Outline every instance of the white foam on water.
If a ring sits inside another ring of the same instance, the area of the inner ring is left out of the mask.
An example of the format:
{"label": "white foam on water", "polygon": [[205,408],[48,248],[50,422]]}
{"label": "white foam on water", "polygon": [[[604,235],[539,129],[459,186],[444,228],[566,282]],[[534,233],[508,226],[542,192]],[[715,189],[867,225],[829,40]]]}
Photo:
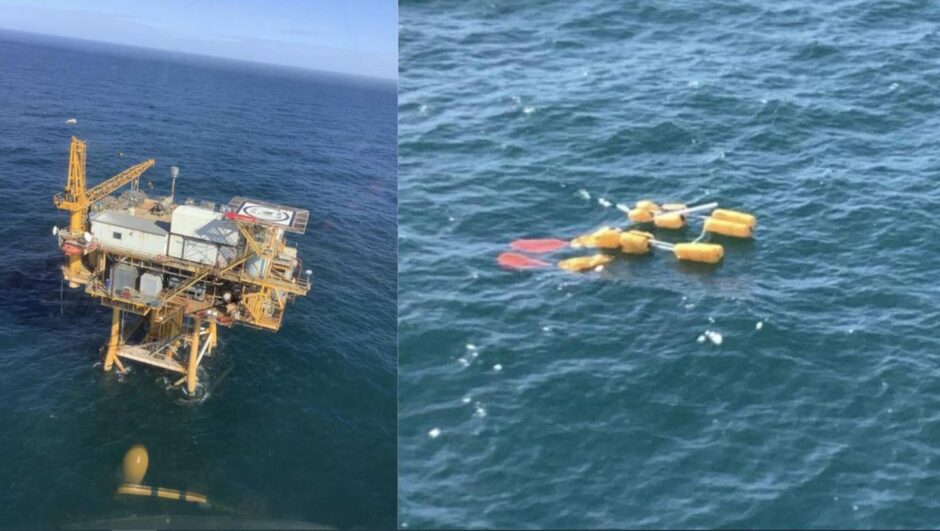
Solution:
{"label": "white foam on water", "polygon": [[704,336],[715,345],[721,345],[723,341],[723,336],[719,333],[715,331],[707,330],[704,332]]}
{"label": "white foam on water", "polygon": [[462,398],[461,401],[463,404],[468,404],[472,401],[472,397],[468,396],[466,396]]}
{"label": "white foam on water", "polygon": [[596,272],[601,272],[604,270],[604,266],[603,265],[599,265],[594,268],[595,273]]}
{"label": "white foam on water", "polygon": [[617,203],[615,206],[617,209],[625,213],[629,213],[631,209],[628,205],[621,203]]}
{"label": "white foam on water", "polygon": [[700,84],[700,82],[696,80],[693,80],[688,82],[688,86],[691,87],[698,87]]}
{"label": "white foam on water", "polygon": [[898,89],[899,88],[899,84],[896,82],[890,85],[888,90],[892,92]]}
{"label": "white foam on water", "polygon": [[466,343],[466,350],[469,351],[477,351],[478,349],[478,347],[476,345],[468,343],[467,345]]}
{"label": "white foam on water", "polygon": [[458,359],[458,361],[462,367],[468,367],[470,364],[470,362],[465,358],[462,357]]}
{"label": "white foam on water", "polygon": [[438,428],[433,428],[428,432],[428,436],[433,439],[435,439],[440,436],[441,432],[442,431]]}
{"label": "white foam on water", "polygon": [[78,123],[77,119],[75,118],[70,118],[65,121],[65,124],[72,125],[74,125]]}
{"label": "white foam on water", "polygon": [[706,336],[704,335],[699,335],[697,338],[697,342],[700,343],[704,343],[706,340]]}
{"label": "white foam on water", "polygon": [[525,114],[530,114],[534,113],[537,109],[535,106],[527,106],[523,108],[524,115]]}
{"label": "white foam on water", "polygon": [[485,408],[479,403],[478,402],[475,406],[474,416],[480,418],[486,417],[487,416],[487,412]]}
{"label": "white foam on water", "polygon": [[591,196],[589,192],[582,188],[577,191],[577,195],[581,198],[585,200],[590,200]]}
{"label": "white foam on water", "polygon": [[599,196],[598,200],[597,200],[599,204],[605,208],[608,208],[612,206],[611,202],[605,198]]}
{"label": "white foam on water", "polygon": [[543,326],[542,329],[543,332],[549,332],[552,330],[551,327],[547,326]]}
{"label": "white foam on water", "polygon": [[425,116],[428,114],[429,106],[425,104],[421,104],[419,108],[419,113],[421,116]]}
{"label": "white foam on water", "polygon": [[501,364],[497,363],[498,364],[493,365],[493,370],[497,372],[501,371],[503,368]]}
{"label": "white foam on water", "polygon": [[764,324],[763,321],[758,321],[755,325],[755,329],[759,331],[760,330],[762,329]]}

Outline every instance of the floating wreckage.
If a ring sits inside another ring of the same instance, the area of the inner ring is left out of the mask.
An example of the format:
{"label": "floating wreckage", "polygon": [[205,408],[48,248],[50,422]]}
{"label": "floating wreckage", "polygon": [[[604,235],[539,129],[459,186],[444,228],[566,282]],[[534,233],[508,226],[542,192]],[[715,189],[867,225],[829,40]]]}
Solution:
{"label": "floating wreckage", "polygon": [[[651,253],[653,249],[671,251],[678,260],[717,265],[724,257],[724,247],[718,243],[702,242],[711,233],[733,238],[752,239],[757,221],[754,215],[732,210],[718,208],[718,203],[714,202],[690,207],[680,203],[667,203],[660,205],[649,200],[642,200],[631,209],[623,208],[631,224],[624,228],[606,227],[570,240],[556,239],[523,239],[512,241],[511,246],[513,250],[533,254],[541,254],[568,248],[595,248],[608,252],[562,259],[557,263],[558,267],[567,271],[578,272],[598,269],[614,260],[617,252],[628,255],[643,255]],[[701,235],[691,242],[671,243],[657,239],[650,230],[656,229],[677,230],[685,228],[691,219],[704,219]],[[514,252],[504,252],[498,256],[498,263],[506,268],[519,269],[542,268],[552,266],[548,262]]]}

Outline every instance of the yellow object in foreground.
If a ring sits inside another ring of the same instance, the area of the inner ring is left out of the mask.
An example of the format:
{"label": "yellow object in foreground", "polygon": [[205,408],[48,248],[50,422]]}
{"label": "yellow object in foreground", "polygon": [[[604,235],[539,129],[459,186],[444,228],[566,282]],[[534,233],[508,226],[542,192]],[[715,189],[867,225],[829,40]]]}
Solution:
{"label": "yellow object in foreground", "polygon": [[704,227],[705,231],[737,238],[751,238],[753,234],[751,226],[744,224],[726,220],[710,217],[705,220]]}
{"label": "yellow object in foreground", "polygon": [[118,487],[116,493],[120,495],[128,495],[154,497],[204,504],[208,503],[207,496],[197,493],[149,486],[142,484],[149,465],[149,456],[145,446],[137,444],[129,449],[123,458],[122,468],[124,483]]}
{"label": "yellow object in foreground", "polygon": [[713,218],[746,225],[752,229],[756,226],[757,221],[755,216],[749,214],[731,210],[723,209],[715,209],[711,215]]}
{"label": "yellow object in foreground", "polygon": [[713,264],[717,263],[723,258],[723,247],[717,244],[695,243],[678,243],[673,248],[675,255],[679,260],[692,261]]}
{"label": "yellow object in foreground", "polygon": [[126,484],[121,484],[117,490],[117,494],[153,497],[179,501],[184,501],[203,504],[208,503],[207,497],[203,494],[160,487],[152,487],[144,485]]}
{"label": "yellow object in foreground", "polygon": [[578,272],[595,268],[595,267],[609,263],[613,259],[610,256],[602,254],[597,254],[592,256],[577,257],[563,260],[558,263],[559,268],[569,271]]}
{"label": "yellow object in foreground", "polygon": [[122,466],[124,481],[127,483],[140,484],[143,480],[149,467],[149,456],[145,447],[139,443],[130,448],[124,457]]}

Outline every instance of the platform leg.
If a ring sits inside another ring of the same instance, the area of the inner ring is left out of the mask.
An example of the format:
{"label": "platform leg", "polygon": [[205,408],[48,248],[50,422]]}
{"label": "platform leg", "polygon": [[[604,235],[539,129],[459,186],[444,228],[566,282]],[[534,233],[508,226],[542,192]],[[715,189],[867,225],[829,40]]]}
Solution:
{"label": "platform leg", "polygon": [[187,393],[192,396],[195,392],[197,383],[197,377],[196,372],[198,364],[199,346],[199,335],[202,321],[198,318],[194,320],[194,327],[192,333],[190,355],[189,355],[187,375]]}
{"label": "platform leg", "polygon": [[113,311],[110,336],[107,353],[104,362],[103,368],[105,372],[110,371],[117,359],[117,355],[120,337],[120,321],[121,311],[115,307]]}
{"label": "platform leg", "polygon": [[217,343],[217,325],[215,319],[208,322],[209,327],[208,328],[209,332],[208,336],[209,344],[209,351],[211,352],[216,347]]}

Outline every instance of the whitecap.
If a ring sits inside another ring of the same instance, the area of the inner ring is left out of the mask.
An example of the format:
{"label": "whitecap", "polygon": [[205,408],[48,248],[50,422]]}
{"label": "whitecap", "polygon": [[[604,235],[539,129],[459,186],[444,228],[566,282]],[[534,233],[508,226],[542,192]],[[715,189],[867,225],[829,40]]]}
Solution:
{"label": "whitecap", "polygon": [[723,336],[719,333],[715,331],[707,330],[704,333],[705,337],[715,345],[721,345],[723,341]]}
{"label": "whitecap", "polygon": [[433,439],[434,439],[440,436],[441,432],[442,431],[438,428],[433,428],[428,432],[428,436]]}
{"label": "whitecap", "polygon": [[497,363],[498,364],[493,365],[493,370],[497,372],[501,371],[503,368],[501,364]]}
{"label": "whitecap", "polygon": [[526,114],[531,114],[537,110],[538,109],[534,106],[527,106],[523,108],[523,112]]}
{"label": "whitecap", "polygon": [[590,193],[586,190],[582,188],[577,191],[577,195],[581,198],[585,200],[589,200],[591,197]]}
{"label": "whitecap", "polygon": [[612,203],[608,200],[602,197],[601,197],[599,198],[598,199],[598,203],[605,208],[608,208],[612,206]]}
{"label": "whitecap", "polygon": [[462,367],[468,367],[470,363],[469,362],[466,358],[461,357],[458,360]]}
{"label": "whitecap", "polygon": [[763,321],[758,321],[755,325],[755,329],[759,331],[760,330],[762,329],[764,324]]}

